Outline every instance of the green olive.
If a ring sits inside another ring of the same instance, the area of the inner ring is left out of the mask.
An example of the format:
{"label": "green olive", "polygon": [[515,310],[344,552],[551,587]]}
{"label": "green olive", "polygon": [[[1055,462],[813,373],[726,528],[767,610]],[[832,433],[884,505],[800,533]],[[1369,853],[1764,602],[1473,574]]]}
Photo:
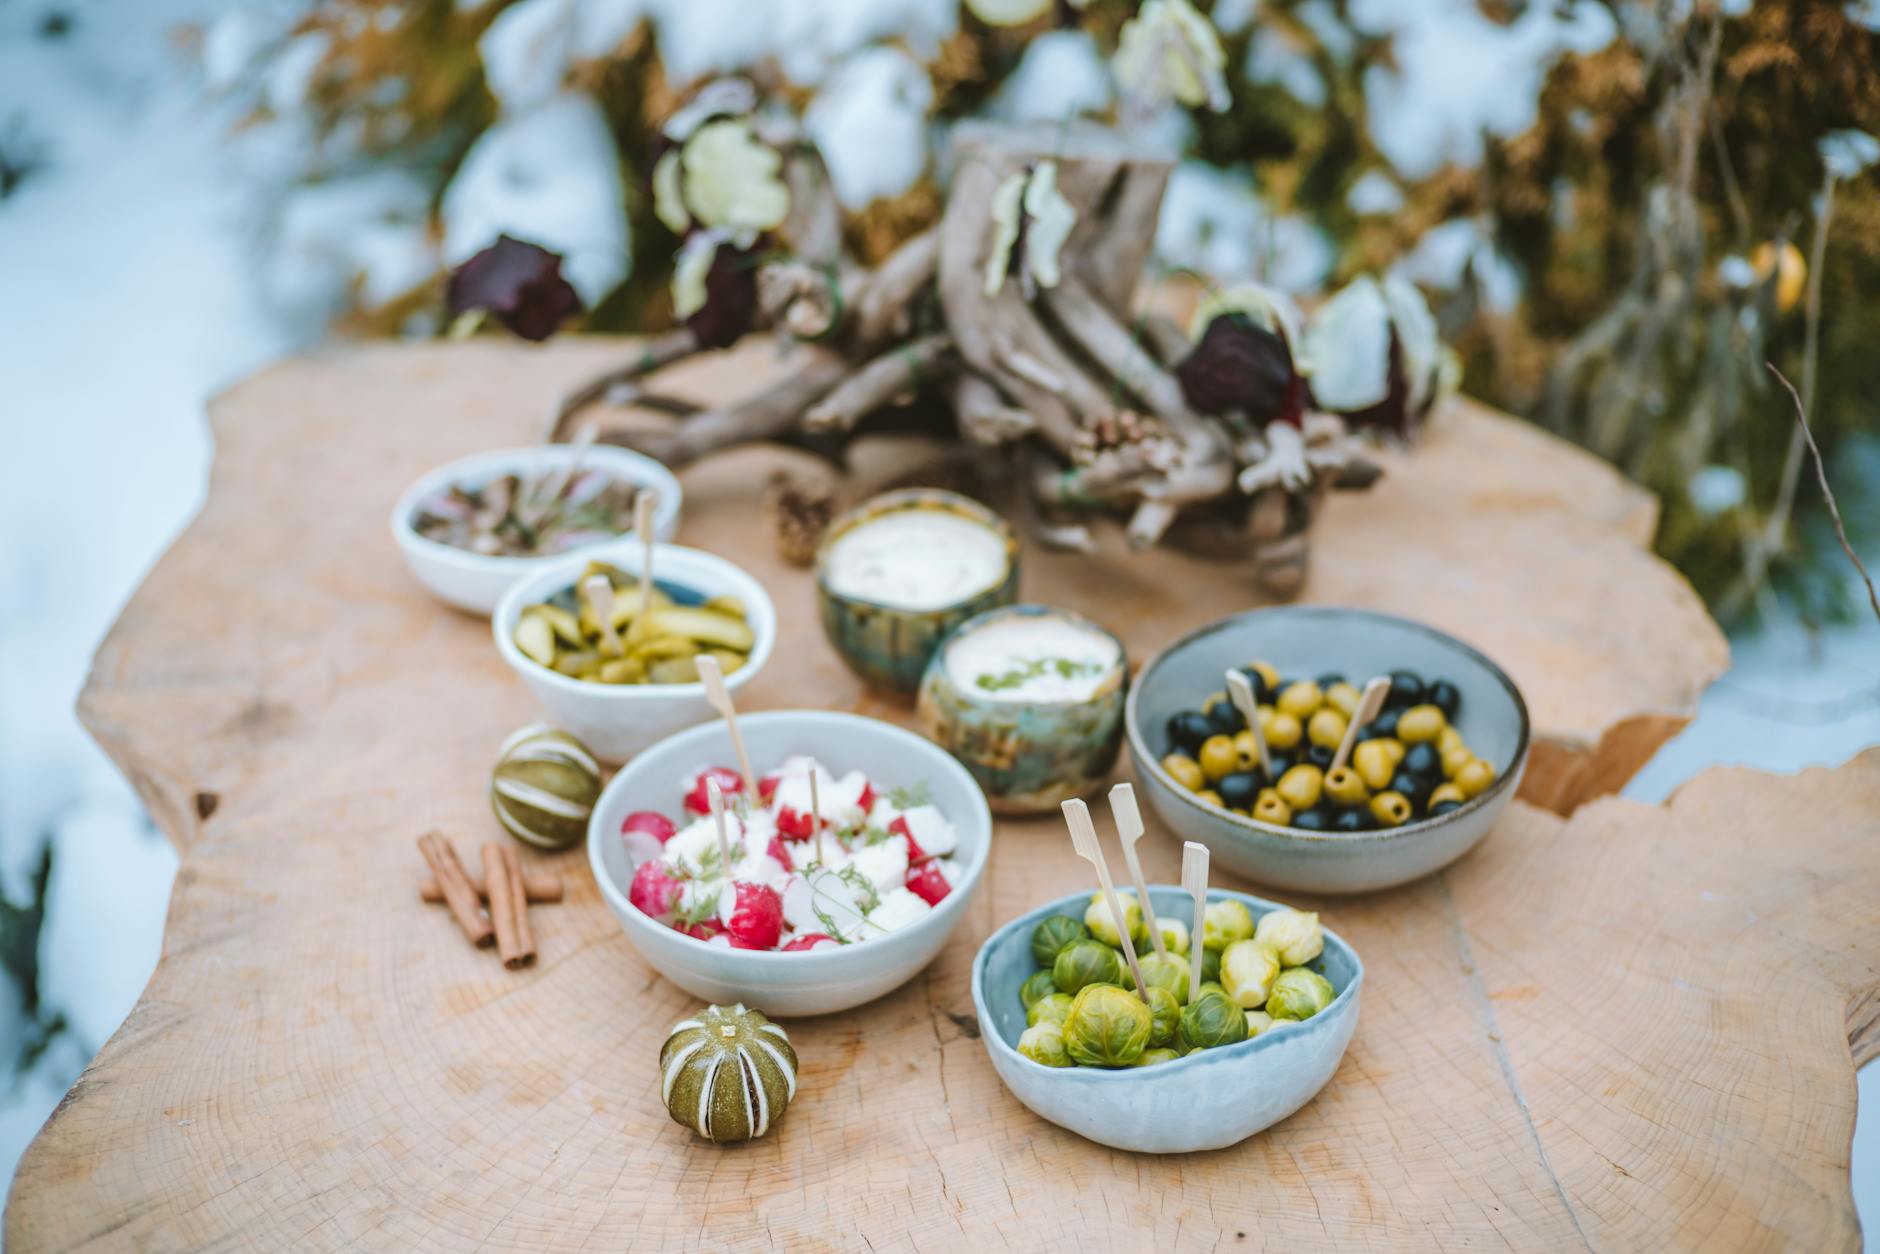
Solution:
{"label": "green olive", "polygon": [[1259,764],[1258,745],[1251,729],[1237,733],[1233,738],[1237,761],[1237,769],[1241,771],[1252,770]]}
{"label": "green olive", "polygon": [[1310,717],[1323,703],[1323,695],[1318,685],[1307,679],[1290,684],[1279,696],[1275,706],[1280,712],[1289,714],[1302,721]]}
{"label": "green olive", "polygon": [[1264,790],[1256,802],[1251,816],[1261,821],[1281,826],[1289,825],[1292,817],[1291,807],[1272,789]]}
{"label": "green olive", "polygon": [[1446,725],[1446,720],[1440,708],[1432,704],[1421,704],[1405,710],[1397,721],[1396,738],[1407,744],[1435,740]]}
{"label": "green olive", "polygon": [[1356,711],[1362,696],[1360,690],[1348,682],[1340,682],[1331,685],[1325,689],[1324,696],[1326,705],[1338,711],[1348,720]]}
{"label": "green olive", "polygon": [[1264,730],[1269,748],[1285,751],[1297,746],[1303,735],[1303,727],[1299,718],[1283,711],[1276,711]]}
{"label": "green olive", "polygon": [[1451,724],[1446,724],[1436,739],[1436,747],[1438,752],[1445,755],[1455,749],[1465,747],[1465,743],[1459,731]]}
{"label": "green olive", "polygon": [[1394,791],[1384,791],[1373,796],[1370,802],[1370,812],[1381,824],[1391,827],[1400,825],[1408,820],[1411,814],[1411,804],[1402,793]]}
{"label": "green olive", "polygon": [[1323,787],[1325,795],[1333,804],[1344,807],[1350,807],[1362,804],[1369,798],[1370,792],[1362,778],[1350,767],[1337,767],[1325,775]]}
{"label": "green olive", "polygon": [[1195,795],[1200,800],[1215,807],[1225,809],[1224,801],[1216,790],[1204,788],[1196,791]]}
{"label": "green olive", "polygon": [[1182,754],[1169,754],[1162,761],[1163,769],[1184,788],[1192,792],[1200,790],[1206,782],[1200,767],[1194,759]]}
{"label": "green olive", "polygon": [[1444,802],[1452,802],[1461,803],[1467,799],[1461,788],[1452,782],[1438,786],[1431,794],[1427,805],[1432,808]]}
{"label": "green olive", "polygon": [[1383,737],[1376,742],[1383,745],[1391,763],[1394,768],[1401,763],[1407,750],[1403,741],[1395,737]]}
{"label": "green olive", "polygon": [[1484,792],[1494,783],[1496,776],[1494,768],[1486,762],[1478,758],[1457,772],[1453,782],[1467,798],[1473,798]]}
{"label": "green olive", "polygon": [[1270,691],[1278,687],[1279,677],[1277,670],[1270,664],[1264,661],[1254,661],[1248,668],[1258,673],[1263,680],[1266,688]]}
{"label": "green olive", "polygon": [[1305,763],[1291,768],[1280,779],[1274,788],[1279,797],[1295,810],[1306,810],[1316,805],[1322,792],[1323,778],[1319,768]]}
{"label": "green olive", "polygon": [[1347,727],[1347,717],[1331,707],[1323,707],[1311,715],[1306,730],[1307,737],[1312,744],[1327,748],[1337,748],[1343,740]]}
{"label": "green olive", "polygon": [[1352,753],[1352,765],[1365,785],[1374,791],[1386,788],[1395,771],[1395,765],[1383,739],[1359,742]]}
{"label": "green olive", "polygon": [[1199,767],[1205,779],[1210,783],[1215,783],[1236,769],[1238,762],[1233,740],[1225,735],[1214,735],[1202,744],[1198,756]]}
{"label": "green olive", "polygon": [[1444,777],[1452,780],[1463,769],[1476,760],[1472,752],[1465,746],[1459,746],[1443,753],[1441,763]]}

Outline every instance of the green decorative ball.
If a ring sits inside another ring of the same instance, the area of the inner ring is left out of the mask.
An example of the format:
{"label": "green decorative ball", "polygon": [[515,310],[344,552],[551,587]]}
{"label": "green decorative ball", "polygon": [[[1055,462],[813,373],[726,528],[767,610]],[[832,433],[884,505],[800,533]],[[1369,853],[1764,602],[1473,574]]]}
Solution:
{"label": "green decorative ball", "polygon": [[545,725],[533,725],[517,731],[504,742],[490,776],[490,801],[496,818],[509,833],[525,843],[545,849],[562,849],[578,843],[585,835],[589,817],[601,791],[601,769],[590,751],[573,736]]}
{"label": "green decorative ball", "polygon": [[782,1115],[795,1094],[798,1059],[784,1029],[759,1012],[737,1004],[729,1007],[713,1005],[674,1026],[661,1051],[662,1096],[673,1119],[708,1140],[725,1144],[761,1137]]}

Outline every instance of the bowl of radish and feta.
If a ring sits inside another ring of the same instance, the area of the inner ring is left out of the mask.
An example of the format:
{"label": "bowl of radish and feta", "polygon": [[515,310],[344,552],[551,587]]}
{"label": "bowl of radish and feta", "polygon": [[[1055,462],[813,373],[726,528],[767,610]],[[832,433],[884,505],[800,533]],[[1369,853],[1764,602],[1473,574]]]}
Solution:
{"label": "bowl of radish and feta", "polygon": [[[739,722],[752,763],[755,791],[746,786],[725,725],[711,723],[669,737],[640,754],[611,780],[592,812],[588,836],[590,862],[604,897],[642,957],[686,991],[717,1003],[741,1001],[782,1017],[832,1013],[875,999],[911,978],[936,956],[961,918],[985,868],[991,835],[990,811],[978,784],[950,755],[914,733],[866,717],[826,711],[774,711],[743,716]],[[708,808],[708,782],[715,782],[724,798],[724,841]]]}

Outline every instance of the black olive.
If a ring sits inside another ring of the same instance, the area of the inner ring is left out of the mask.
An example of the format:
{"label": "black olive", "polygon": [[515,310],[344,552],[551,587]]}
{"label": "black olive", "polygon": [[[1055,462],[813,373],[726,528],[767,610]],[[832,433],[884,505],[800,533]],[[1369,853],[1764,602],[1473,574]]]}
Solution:
{"label": "black olive", "polygon": [[1241,673],[1247,677],[1257,704],[1270,704],[1275,698],[1277,690],[1268,685],[1261,671],[1254,667],[1250,666],[1241,668]]}
{"label": "black olive", "polygon": [[[1400,772],[1407,772],[1425,780],[1434,781],[1441,778],[1441,757],[1432,742],[1424,741],[1409,745],[1399,766]],[[1425,788],[1433,786],[1433,782]]]}
{"label": "black olive", "polygon": [[1418,809],[1422,807],[1435,786],[1435,782],[1427,777],[1415,774],[1400,768],[1390,782],[1390,790],[1400,793]]}
{"label": "black olive", "polygon": [[1216,733],[1232,736],[1246,729],[1246,721],[1231,699],[1223,699],[1216,702],[1209,710],[1206,716]]}
{"label": "black olive", "polygon": [[1269,750],[1269,759],[1272,770],[1270,782],[1275,782],[1297,761],[1294,757]]}
{"label": "black olive", "polygon": [[1401,713],[1400,709],[1386,708],[1365,728],[1373,733],[1375,737],[1391,737],[1395,735]]}
{"label": "black olive", "polygon": [[1428,812],[1428,817],[1444,815],[1460,808],[1463,803],[1452,800],[1446,800],[1433,805]]}
{"label": "black olive", "polygon": [[1329,829],[1330,817],[1327,811],[1316,807],[1311,809],[1295,812],[1289,825],[1298,829],[1313,831],[1325,831]]}
{"label": "black olive", "polygon": [[1306,747],[1305,761],[1312,765],[1316,766],[1322,771],[1329,770],[1336,753],[1335,747],[1312,744]]}
{"label": "black olive", "polygon": [[1444,713],[1446,720],[1453,723],[1459,711],[1461,700],[1461,694],[1454,684],[1446,680],[1436,680],[1430,684],[1425,696],[1425,701],[1438,707]]}
{"label": "black olive", "polygon": [[1392,685],[1386,700],[1387,707],[1399,709],[1424,703],[1426,690],[1425,682],[1414,672],[1406,670],[1396,670],[1388,673]]}
{"label": "black olive", "polygon": [[1314,682],[1323,690],[1347,681],[1344,674],[1339,672],[1328,672],[1318,676]]}
{"label": "black olive", "polygon": [[1167,726],[1167,734],[1174,749],[1191,757],[1198,756],[1201,744],[1216,733],[1210,720],[1198,711],[1183,711],[1171,717]]}
{"label": "black olive", "polygon": [[1242,771],[1229,774],[1219,780],[1216,787],[1224,805],[1230,809],[1251,811],[1263,784],[1256,771]]}
{"label": "black olive", "polygon": [[1356,832],[1369,830],[1372,825],[1368,811],[1362,807],[1352,807],[1337,811],[1332,823],[1332,830],[1343,832]]}

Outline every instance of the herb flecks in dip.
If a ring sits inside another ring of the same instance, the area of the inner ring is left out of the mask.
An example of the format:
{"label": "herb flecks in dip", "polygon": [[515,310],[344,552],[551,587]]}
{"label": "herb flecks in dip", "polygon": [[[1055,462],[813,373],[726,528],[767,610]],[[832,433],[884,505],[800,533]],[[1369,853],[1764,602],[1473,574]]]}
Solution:
{"label": "herb flecks in dip", "polygon": [[958,636],[947,646],[946,665],[955,683],[992,700],[1065,703],[1088,701],[1097,691],[1118,659],[1118,646],[1107,634],[1067,617],[1053,614],[1023,614],[1002,617]]}
{"label": "herb flecks in dip", "polygon": [[955,605],[999,584],[1007,574],[1006,542],[997,532],[974,520],[939,509],[908,509],[891,512],[857,525],[834,540],[824,560],[824,581],[835,595],[900,610],[933,610]]}

